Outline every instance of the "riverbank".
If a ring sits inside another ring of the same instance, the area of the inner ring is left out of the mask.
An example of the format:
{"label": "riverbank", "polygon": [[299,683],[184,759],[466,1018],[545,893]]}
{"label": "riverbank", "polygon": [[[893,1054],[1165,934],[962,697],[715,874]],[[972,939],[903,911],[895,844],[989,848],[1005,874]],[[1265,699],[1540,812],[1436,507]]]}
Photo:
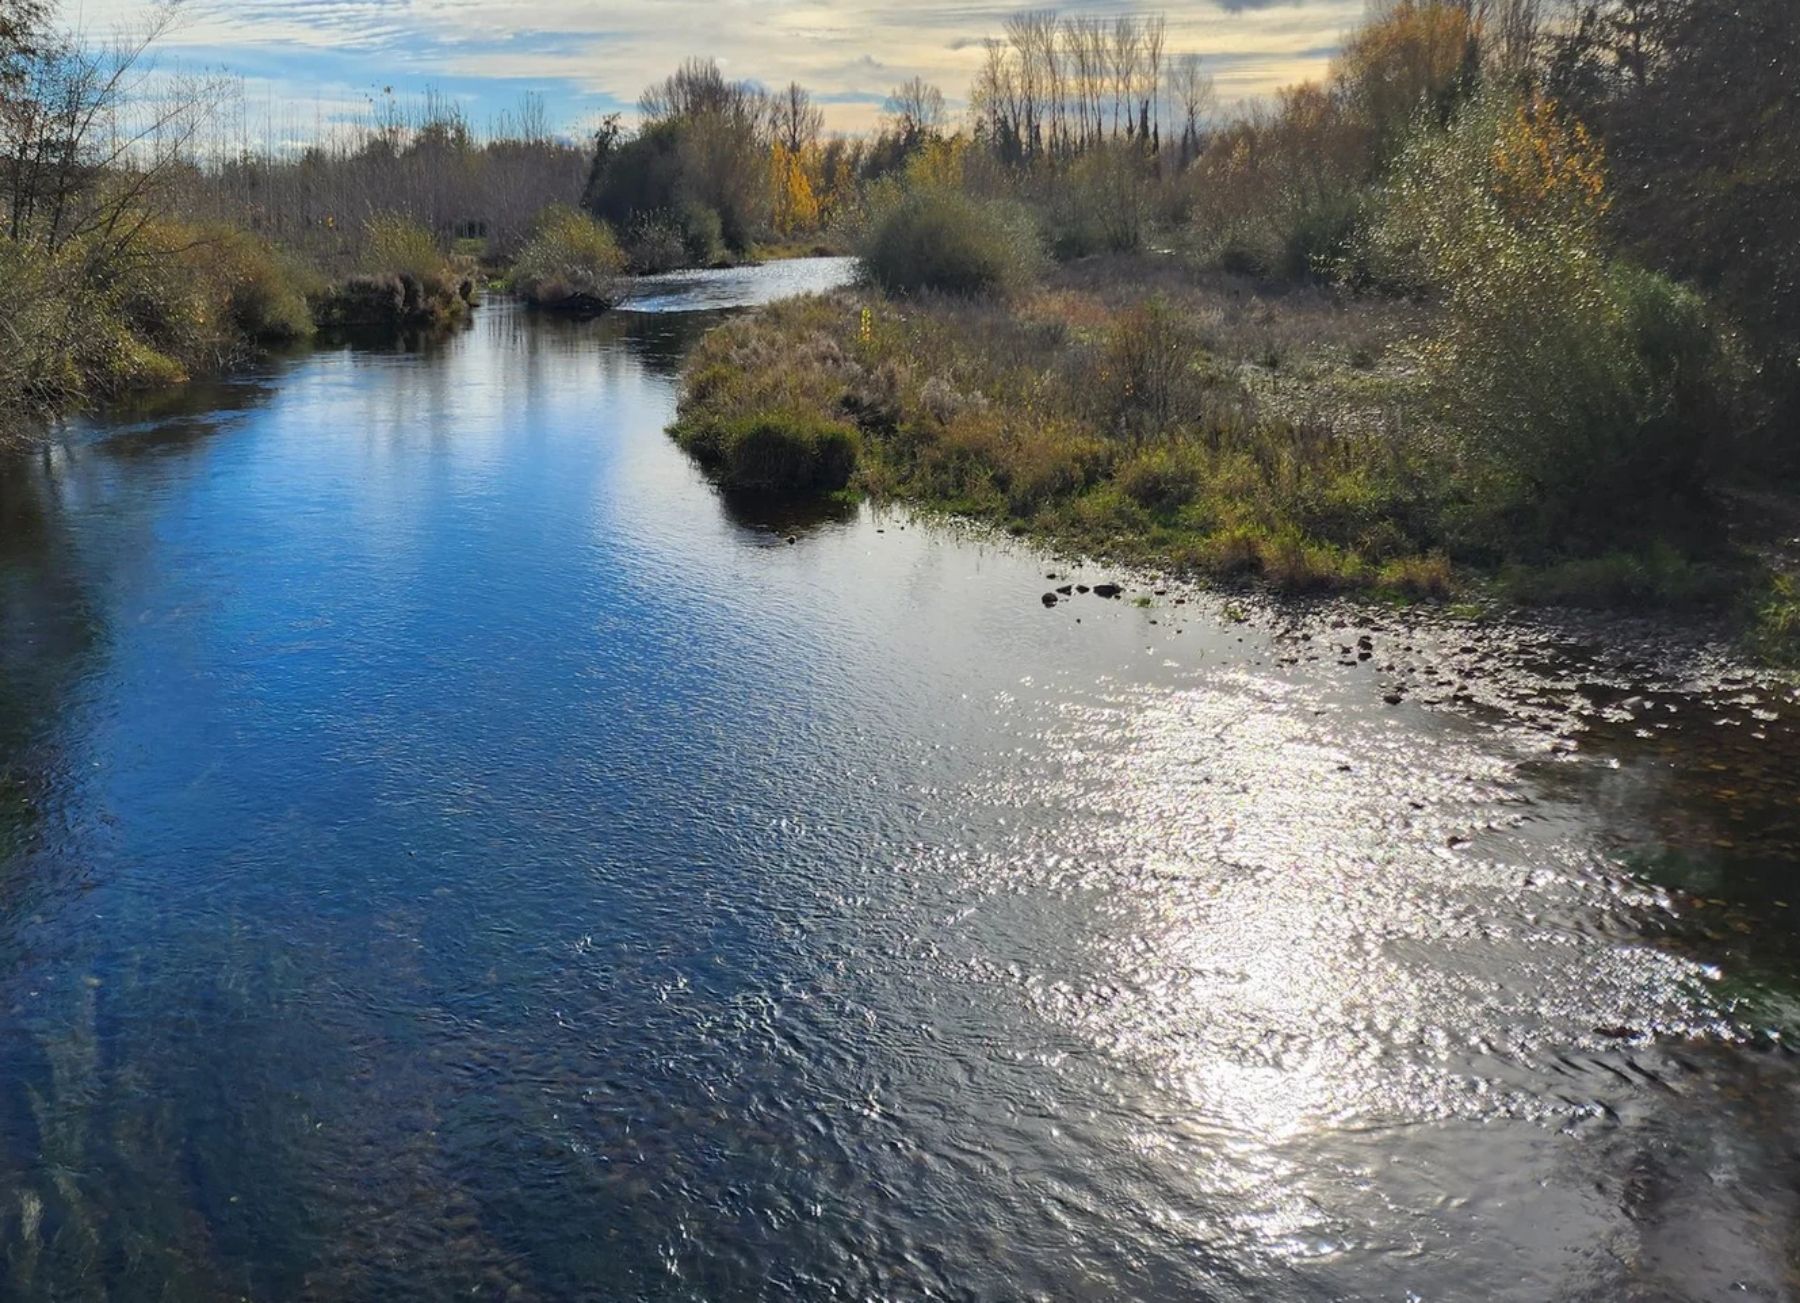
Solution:
{"label": "riverbank", "polygon": [[1420,354],[1440,323],[1433,306],[1192,269],[1171,256],[1093,258],[1054,269],[1043,283],[1006,300],[926,295],[897,301],[870,290],[771,305],[708,336],[689,363],[675,436],[723,480],[751,489],[861,492],[976,518],[1064,549],[1211,579],[1390,598],[1678,608],[1729,613],[1776,659],[1792,656],[1794,595],[1768,550],[1723,529],[1728,512],[1716,497],[1655,503],[1655,510],[1598,512],[1590,524],[1501,502],[1445,434]]}
{"label": "riverbank", "polygon": [[423,226],[397,217],[377,217],[364,225],[355,248],[332,259],[280,244],[227,223],[145,219],[126,244],[89,236],[61,245],[0,239],[0,336],[12,342],[0,358],[0,443],[28,441],[46,421],[130,394],[141,394],[226,374],[274,350],[309,339],[319,331],[437,329],[465,320],[478,298],[474,261],[447,253]]}
{"label": "riverbank", "polygon": [[488,260],[473,241],[462,241],[446,253],[430,233],[412,223],[384,218],[372,223],[362,254],[328,274],[318,258],[228,226],[175,224],[149,227],[141,238],[152,248],[122,281],[98,292],[76,259],[45,260],[16,245],[0,246],[0,269],[13,273],[0,307],[0,331],[19,343],[0,363],[0,448],[31,444],[52,420],[118,400],[167,392],[194,381],[220,378],[315,336],[447,330],[465,323],[485,295],[513,293],[542,311],[573,316],[593,315],[654,289],[670,278],[836,256],[833,246],[815,241],[761,245],[748,255],[652,272],[625,267],[607,231],[570,210],[558,210],[536,238],[512,258]]}

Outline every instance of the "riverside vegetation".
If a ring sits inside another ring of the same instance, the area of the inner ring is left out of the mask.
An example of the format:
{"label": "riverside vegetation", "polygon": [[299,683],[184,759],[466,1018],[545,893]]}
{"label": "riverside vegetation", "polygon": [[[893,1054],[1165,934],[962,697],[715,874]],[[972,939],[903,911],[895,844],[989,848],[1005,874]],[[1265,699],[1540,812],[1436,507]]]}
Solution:
{"label": "riverside vegetation", "polygon": [[[1795,655],[1792,557],[1740,544],[1728,529],[1739,484],[1793,475],[1797,337],[1792,248],[1769,224],[1777,212],[1800,218],[1770,137],[1800,147],[1800,127],[1778,81],[1718,67],[1754,27],[1765,47],[1800,56],[1800,18],[1776,3],[1722,11],[1708,0],[1633,5],[1656,19],[1626,34],[1617,5],[1591,4],[1573,27],[1550,27],[1527,6],[1400,2],[1349,38],[1327,84],[1291,89],[1274,109],[1213,129],[1185,167],[1172,170],[1146,118],[1127,135],[1098,130],[1045,86],[1056,34],[1016,29],[976,88],[974,130],[935,138],[868,194],[857,246],[866,286],[854,294],[775,305],[715,332],[693,356],[675,435],[726,482],[762,488],[788,467],[795,487],[885,495],[986,519],[1072,548],[1227,579],[1436,597],[1479,591],[1521,600],[1726,607],[1748,616],[1771,656]],[[1734,236],[1696,266],[1687,236],[1648,219],[1658,194],[1678,195],[1697,228]],[[1628,35],[1654,52],[1640,68],[1626,62]],[[1741,203],[1768,210],[1747,224]]]}
{"label": "riverside vegetation", "polygon": [[694,355],[675,435],[726,483],[756,490],[875,493],[974,515],[1071,546],[1231,579],[1442,597],[1477,586],[1525,599],[1732,604],[1754,612],[1763,647],[1786,655],[1797,623],[1789,556],[1729,531],[1740,486],[1791,483],[1800,465],[1800,272],[1794,261],[1800,126],[1782,69],[1800,66],[1800,17],[1782,0],[1586,0],[1552,17],[1540,0],[1394,0],[1347,38],[1326,79],[1223,114],[1198,54],[1169,52],[1162,19],[1014,14],[988,45],[960,124],[937,89],[916,79],[894,89],[884,127],[867,137],[826,137],[821,110],[798,84],[774,93],[695,59],[644,92],[635,129],[608,118],[583,146],[556,137],[532,96],[482,136],[438,96],[409,111],[390,99],[306,149],[250,146],[222,85],[188,78],[145,93],[156,30],[100,50],[60,33],[41,0],[0,0],[0,185],[8,219],[0,239],[0,398],[13,416],[44,416],[136,386],[173,383],[324,328],[452,325],[492,283],[547,311],[596,312],[618,301],[627,275],[795,252],[854,249],[866,275],[858,293],[777,306],[723,328]]}

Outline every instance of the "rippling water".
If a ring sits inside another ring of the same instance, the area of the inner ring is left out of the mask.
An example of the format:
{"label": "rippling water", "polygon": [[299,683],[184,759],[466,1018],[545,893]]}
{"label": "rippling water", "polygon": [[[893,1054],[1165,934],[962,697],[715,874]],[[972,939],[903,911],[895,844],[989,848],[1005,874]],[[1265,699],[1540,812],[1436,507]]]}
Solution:
{"label": "rippling water", "polygon": [[327,350],[69,431],[0,479],[0,1296],[65,1298],[1787,1298],[1796,1288],[1799,1075],[1781,1037],[1797,1026],[1794,876],[1800,822],[1800,712],[1793,695],[1651,629],[1612,631],[1587,651],[1575,635],[1180,599],[1039,601],[1056,584],[1114,577],[890,511],[820,518],[722,500],[664,436],[684,350],[726,308],[840,277],[841,264],[798,264],[646,286],[635,310],[568,326],[490,304],[466,334],[412,351]]}

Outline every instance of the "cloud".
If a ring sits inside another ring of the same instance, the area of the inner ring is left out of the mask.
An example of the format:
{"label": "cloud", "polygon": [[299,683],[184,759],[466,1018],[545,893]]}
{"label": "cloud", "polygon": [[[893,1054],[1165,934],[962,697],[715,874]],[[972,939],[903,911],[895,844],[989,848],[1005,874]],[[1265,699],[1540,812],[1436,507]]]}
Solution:
{"label": "cloud", "polygon": [[[541,89],[554,112],[574,121],[604,107],[631,106],[644,85],[691,55],[715,57],[730,75],[778,86],[795,79],[816,92],[834,129],[859,129],[873,123],[891,86],[916,74],[938,84],[952,100],[960,98],[982,58],[981,44],[1019,4],[966,0],[666,0],[632,4],[604,0],[187,0],[174,53],[253,74],[269,92],[292,87],[298,94],[323,83],[367,93],[370,86],[416,91],[429,84],[487,106],[515,99],[524,86]],[[1207,58],[1226,100],[1265,94],[1278,86],[1320,72],[1340,36],[1361,14],[1364,0],[1193,0],[1177,5],[1138,4],[1135,0],[1092,0],[1066,9],[1102,16],[1156,10],[1167,15],[1170,52],[1197,51]],[[88,29],[142,18],[151,0],[82,0]]]}

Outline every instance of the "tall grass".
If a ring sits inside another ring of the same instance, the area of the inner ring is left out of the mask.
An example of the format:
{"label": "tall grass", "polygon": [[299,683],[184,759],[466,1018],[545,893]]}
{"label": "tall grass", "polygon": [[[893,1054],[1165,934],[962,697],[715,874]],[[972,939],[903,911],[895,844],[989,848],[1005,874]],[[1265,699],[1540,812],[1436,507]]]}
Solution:
{"label": "tall grass", "polygon": [[[699,453],[702,439],[767,421],[847,427],[857,432],[855,483],[865,490],[929,503],[1047,534],[1084,547],[1231,575],[1257,574],[1289,586],[1389,586],[1436,592],[1448,586],[1449,565],[1430,555],[1438,544],[1412,503],[1416,474],[1405,449],[1387,438],[1353,436],[1351,415],[1335,433],[1279,396],[1246,350],[1269,351],[1261,330],[1246,321],[1236,284],[1176,278],[1163,266],[1119,261],[1089,285],[1080,274],[1053,273],[1046,287],[1009,300],[926,294],[897,306],[876,297],[814,299],[782,304],[721,328],[704,339],[689,367],[676,437]],[[1377,423],[1387,398],[1358,397],[1343,366],[1318,353],[1314,397],[1341,381],[1343,402]],[[1376,350],[1392,331],[1371,308],[1359,328],[1362,346]],[[1148,305],[1128,301],[1146,295],[1146,278],[1163,292]]]}
{"label": "tall grass", "polygon": [[335,327],[383,327],[442,324],[466,315],[475,297],[472,277],[450,257],[436,236],[420,224],[398,214],[386,213],[369,218],[362,229],[357,261],[360,270],[322,294],[314,304],[319,325]]}
{"label": "tall grass", "polygon": [[610,308],[619,298],[620,278],[625,269],[626,259],[609,228],[578,210],[564,206],[553,206],[540,215],[532,236],[515,260],[510,279],[512,288],[534,306],[555,311],[588,312]]}

